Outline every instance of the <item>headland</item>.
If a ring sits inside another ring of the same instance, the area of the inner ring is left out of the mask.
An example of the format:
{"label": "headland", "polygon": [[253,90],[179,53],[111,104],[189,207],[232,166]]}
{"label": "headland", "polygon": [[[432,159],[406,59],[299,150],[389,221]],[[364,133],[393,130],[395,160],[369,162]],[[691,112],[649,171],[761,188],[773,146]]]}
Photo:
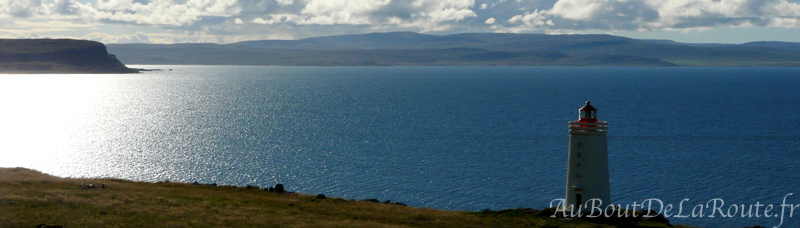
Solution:
{"label": "headland", "polygon": [[105,45],[99,42],[84,40],[60,39],[0,39],[0,73],[57,73],[61,74],[66,73],[138,73],[140,70],[128,68],[116,58],[116,56],[108,53]]}

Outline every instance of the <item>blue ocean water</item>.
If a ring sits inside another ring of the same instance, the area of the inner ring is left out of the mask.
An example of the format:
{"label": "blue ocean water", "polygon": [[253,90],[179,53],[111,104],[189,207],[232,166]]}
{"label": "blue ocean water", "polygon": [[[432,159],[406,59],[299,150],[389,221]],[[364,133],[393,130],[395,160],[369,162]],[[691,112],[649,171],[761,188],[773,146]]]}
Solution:
{"label": "blue ocean water", "polygon": [[[266,186],[282,183],[291,191],[359,199],[374,198],[423,207],[470,211],[524,207],[545,208],[555,199],[564,198],[568,135],[566,122],[577,119],[577,110],[588,100],[599,109],[599,119],[610,122],[608,138],[612,202],[625,206],[652,198],[674,205],[673,216],[683,201],[683,215],[690,215],[695,205],[724,201],[720,211],[705,208],[703,216],[671,217],[671,223],[711,227],[777,226],[800,227],[800,208],[789,218],[789,210],[780,215],[784,198],[788,204],[800,205],[800,131],[800,68],[645,68],[623,67],[269,67],[217,66],[135,66],[173,70],[120,75],[0,75],[0,102],[2,108],[0,142],[1,167],[26,167],[63,177],[108,177],[147,181],[177,181]],[[720,212],[727,212],[731,204],[750,206],[757,203],[775,206],[767,219],[761,206],[760,216],[721,217]]]}

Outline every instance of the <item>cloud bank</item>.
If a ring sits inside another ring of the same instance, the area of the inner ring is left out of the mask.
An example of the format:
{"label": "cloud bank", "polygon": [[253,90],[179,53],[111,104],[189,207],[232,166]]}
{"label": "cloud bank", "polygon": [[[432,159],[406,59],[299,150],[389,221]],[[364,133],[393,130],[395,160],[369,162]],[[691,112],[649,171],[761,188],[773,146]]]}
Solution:
{"label": "cloud bank", "polygon": [[571,31],[588,30],[620,30],[645,31],[699,29],[705,29],[717,27],[771,27],[800,28],[800,5],[784,0],[633,0],[558,0],[551,8],[547,9],[530,11],[512,17],[507,21],[518,29],[541,30],[567,30]]}
{"label": "cloud bank", "polygon": [[[474,32],[526,32],[571,33],[594,32],[700,30],[722,27],[753,27],[800,28],[800,4],[793,0],[95,0],[0,0],[0,36],[9,37],[42,36],[70,36],[110,42],[230,42],[249,39],[292,38],[349,33],[408,31],[436,33]],[[47,24],[60,26],[47,28]]]}

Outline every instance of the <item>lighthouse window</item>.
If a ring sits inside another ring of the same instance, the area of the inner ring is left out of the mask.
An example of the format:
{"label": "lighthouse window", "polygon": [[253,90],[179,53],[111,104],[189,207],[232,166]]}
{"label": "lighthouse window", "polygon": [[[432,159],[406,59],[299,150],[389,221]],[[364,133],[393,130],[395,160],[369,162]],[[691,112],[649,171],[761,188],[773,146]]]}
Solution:
{"label": "lighthouse window", "polygon": [[586,113],[587,112],[583,111],[578,112],[581,114],[579,114],[580,118],[586,118]]}
{"label": "lighthouse window", "polygon": [[581,147],[581,143],[577,143],[577,147]]}
{"label": "lighthouse window", "polygon": [[578,178],[581,178],[581,175],[579,174],[578,173],[576,177]]}
{"label": "lighthouse window", "polygon": [[577,157],[581,157],[581,153],[577,153]]}
{"label": "lighthouse window", "polygon": [[576,165],[577,167],[581,167],[581,163],[577,163]]}

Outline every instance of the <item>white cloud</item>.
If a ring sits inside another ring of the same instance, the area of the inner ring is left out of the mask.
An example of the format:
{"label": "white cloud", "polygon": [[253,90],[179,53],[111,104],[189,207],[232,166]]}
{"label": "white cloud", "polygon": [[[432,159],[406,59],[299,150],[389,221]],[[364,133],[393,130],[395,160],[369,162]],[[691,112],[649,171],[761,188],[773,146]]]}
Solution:
{"label": "white cloud", "polygon": [[290,5],[294,3],[294,1],[292,0],[276,0],[276,2],[280,5]]}
{"label": "white cloud", "polygon": [[[349,25],[356,26],[367,26],[374,28],[398,27],[403,28],[416,28],[422,31],[428,31],[445,30],[453,24],[466,19],[477,16],[475,12],[470,9],[474,4],[474,0],[334,0],[306,0],[302,2],[292,2],[296,5],[301,4],[299,10],[287,13],[266,14],[273,18],[267,19],[261,15],[253,15],[253,22],[259,24],[271,24],[288,23],[301,26],[316,26],[320,25],[331,26]],[[278,1],[276,5],[282,5],[286,2]]]}
{"label": "white cloud", "polygon": [[486,24],[490,24],[488,25],[495,24],[496,20],[495,18],[490,18],[486,20],[485,23]]}
{"label": "white cloud", "polygon": [[599,30],[614,31],[618,30],[643,31],[698,29],[704,29],[716,27],[736,27],[767,26],[791,28],[798,25],[793,21],[800,20],[800,5],[786,0],[724,0],[720,1],[710,0],[641,0],[637,1],[625,0],[558,0],[550,9],[536,10],[512,16],[508,23],[516,24],[521,29],[550,31],[565,30],[579,31],[586,30]]}
{"label": "white cloud", "polygon": [[267,20],[260,18],[256,18],[251,21],[253,23],[264,25],[270,25],[275,23],[275,20],[269,19],[271,20]]}
{"label": "white cloud", "polygon": [[540,11],[536,10],[531,13],[526,12],[524,15],[517,15],[509,19],[508,23],[514,24],[519,23],[523,23],[527,26],[536,28],[546,26],[553,26],[554,24],[551,20],[547,19],[546,11]]}
{"label": "white cloud", "polygon": [[421,6],[423,12],[429,15],[434,15],[433,18],[439,18],[445,21],[455,20],[456,21],[461,20],[468,17],[475,17],[476,13],[469,9],[474,5],[474,0],[417,0],[411,5]]}
{"label": "white cloud", "polygon": [[[549,12],[554,15],[558,15],[563,18],[577,20],[584,20],[590,18],[592,18],[595,13],[604,3],[603,1],[587,0],[561,0],[555,3],[555,4]],[[603,10],[613,10],[613,7],[610,6]],[[606,0],[605,3],[609,3]]]}
{"label": "white cloud", "polygon": [[41,8],[42,4],[42,0],[0,0],[0,14],[10,15],[14,17],[25,18],[31,17],[36,15]]}
{"label": "white cloud", "polygon": [[151,43],[149,38],[146,34],[142,32],[138,32],[134,34],[118,35],[117,36],[99,32],[93,32],[81,38],[85,39],[98,41],[104,43]]}
{"label": "white cloud", "polygon": [[794,18],[775,18],[775,22],[774,20],[771,25],[777,27],[789,28],[794,29],[800,29],[800,19]]}
{"label": "white cloud", "polygon": [[[97,5],[98,3],[97,9],[102,10],[124,10],[132,7],[134,3],[133,0],[97,0]],[[141,7],[141,3],[136,3],[139,4]]]}
{"label": "white cloud", "polygon": [[196,34],[190,34],[186,33],[182,34],[160,33],[152,33],[138,32],[129,34],[115,35],[99,32],[94,32],[80,37],[73,37],[82,39],[93,40],[108,44],[113,43],[151,43],[160,44],[183,43],[200,43],[204,42],[209,43],[222,42],[221,37],[216,35],[209,35],[200,33]]}
{"label": "white cloud", "polygon": [[26,36],[27,38],[27,34],[43,34],[63,32],[92,29],[95,25],[80,23],[75,23],[67,21],[45,21],[41,22],[37,21],[15,21],[8,25],[4,25],[5,29],[0,29],[1,30],[6,32],[16,34],[12,37]]}
{"label": "white cloud", "polygon": [[481,4],[480,9],[482,9],[483,10],[488,8],[488,5],[486,4]]}
{"label": "white cloud", "polygon": [[[499,0],[497,1],[492,3],[490,7],[491,8],[493,8],[497,6],[497,5],[507,1],[508,0]],[[516,0],[517,3],[518,1],[518,3],[522,1],[523,0]]]}
{"label": "white cloud", "polygon": [[307,17],[299,24],[317,24],[321,25],[348,24],[358,25],[363,24],[371,24],[373,21],[372,14],[391,2],[391,0],[309,0],[303,9],[298,13]]}
{"label": "white cloud", "polygon": [[109,22],[121,22],[145,25],[184,26],[189,26],[205,17],[230,17],[235,16],[242,10],[237,4],[237,0],[222,0],[218,1],[206,0],[189,0],[182,3],[177,3],[167,0],[154,0],[145,4],[131,0],[98,0],[97,12],[94,16],[96,19],[105,20]]}
{"label": "white cloud", "polygon": [[239,18],[235,18],[234,23],[235,24],[237,24],[240,25],[245,23]]}

